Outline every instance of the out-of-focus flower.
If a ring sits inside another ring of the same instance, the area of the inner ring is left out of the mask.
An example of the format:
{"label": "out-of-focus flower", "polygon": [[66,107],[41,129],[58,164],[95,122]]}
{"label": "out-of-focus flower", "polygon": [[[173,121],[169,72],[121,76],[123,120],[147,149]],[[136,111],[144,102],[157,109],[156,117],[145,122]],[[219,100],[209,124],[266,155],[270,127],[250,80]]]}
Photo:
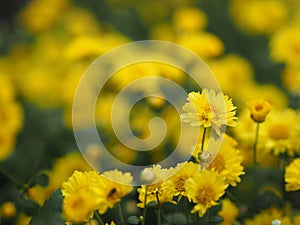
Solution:
{"label": "out-of-focus flower", "polygon": [[300,66],[287,66],[284,70],[282,74],[282,80],[285,87],[290,93],[300,96]]}
{"label": "out-of-focus flower", "polygon": [[269,115],[267,120],[261,125],[260,133],[261,139],[264,144],[264,149],[268,152],[272,152],[276,155],[287,153],[289,156],[293,156],[300,151],[300,145],[299,147],[300,139],[300,135],[299,126],[300,122],[299,114],[295,110],[291,109],[286,109],[282,110],[275,110],[271,111]]}
{"label": "out-of-focus flower", "polygon": [[17,211],[16,208],[15,204],[13,202],[9,201],[8,201],[6,202],[5,202],[1,205],[0,212],[1,217],[8,219],[13,217],[15,216]]}
{"label": "out-of-focus flower", "polygon": [[195,53],[200,57],[204,59],[208,59],[211,58],[216,57],[222,54],[224,50],[224,46],[222,41],[215,35],[211,33],[205,32],[190,32],[177,37],[175,41],[178,44],[189,49]]}
{"label": "out-of-focus flower", "polygon": [[196,204],[193,209],[192,213],[198,212],[198,215],[201,217],[206,213],[207,209],[218,204],[217,202],[221,196],[225,193],[225,190],[228,186],[225,182],[223,177],[216,172],[212,170],[205,170],[195,174],[193,177],[192,177],[187,180],[185,184],[185,189],[189,200]]}
{"label": "out-of-focus flower", "polygon": [[268,115],[272,108],[271,104],[267,101],[262,99],[260,100],[255,100],[247,102],[248,109],[250,110],[250,115],[253,120],[258,123],[261,123],[265,121],[267,115]]}
{"label": "out-of-focus flower", "polygon": [[206,27],[207,21],[206,15],[200,9],[193,7],[180,7],[174,12],[172,21],[174,27],[176,31],[181,32],[186,32],[203,30]]}
{"label": "out-of-focus flower", "polygon": [[111,223],[109,224],[110,223],[105,223],[105,225],[116,225],[113,220],[112,222],[111,220]]}
{"label": "out-of-focus flower", "polygon": [[[243,166],[241,164],[243,160],[242,156],[241,155],[240,150],[236,149],[236,141],[230,137],[226,135],[225,134],[224,139],[217,154],[214,159],[210,163],[208,167],[206,168],[209,170],[214,170],[219,173],[219,174],[225,178],[225,182],[232,186],[236,186],[238,182],[240,182],[241,181],[240,176],[244,174],[245,174]],[[211,148],[216,148],[217,145],[214,142],[212,145],[208,145],[208,146],[212,146]],[[217,152],[215,149],[214,149],[210,152]]]}
{"label": "out-of-focus flower", "polygon": [[246,219],[244,223],[246,225],[260,225],[271,224],[274,219],[278,219],[279,220],[285,225],[291,225],[293,224],[290,217],[284,215],[279,209],[273,207],[263,211],[256,215],[251,219]]}
{"label": "out-of-focus flower", "polygon": [[154,175],[154,179],[153,179],[151,184],[147,185],[143,185],[139,188],[137,190],[138,194],[139,192],[139,197],[140,203],[137,204],[138,207],[143,208],[145,207],[145,197],[147,194],[146,201],[146,205],[151,202],[153,201],[157,203],[158,203],[157,198],[159,198],[160,205],[166,202],[177,203],[173,201],[173,197],[175,194],[175,189],[174,185],[172,181],[168,179],[170,175],[170,171],[167,169],[162,169],[160,165],[156,165],[151,168],[147,168],[144,170],[150,172]]}
{"label": "out-of-focus flower", "polygon": [[[103,173],[102,175],[97,178],[96,185],[93,189],[94,191],[97,195],[97,203],[98,201],[97,210],[98,210],[100,214],[104,214],[107,210],[109,208],[113,208],[117,203],[121,201],[122,197],[123,197],[130,193],[132,189],[131,183],[133,178],[130,173],[122,173],[121,171],[115,170],[111,170],[113,171],[108,171]],[[113,181],[117,180],[119,183]]]}
{"label": "out-of-focus flower", "polygon": [[186,180],[191,177],[196,173],[200,171],[200,169],[199,164],[196,164],[192,162],[188,162],[186,163],[180,163],[175,167],[175,171],[177,171],[174,176],[173,176],[170,178],[173,183],[175,188],[175,192],[174,196],[179,196],[178,199],[179,202],[182,196],[186,196],[185,185]]}
{"label": "out-of-focus flower", "polygon": [[295,159],[286,167],[285,172],[284,178],[286,183],[285,188],[286,191],[296,191],[300,189],[300,182],[299,178],[300,174],[300,158],[296,158],[298,159]]}
{"label": "out-of-focus flower", "polygon": [[188,102],[182,108],[186,113],[182,114],[181,117],[182,121],[189,123],[193,126],[204,126],[205,128],[210,127],[219,135],[221,131],[221,126],[225,125],[232,126],[232,127],[236,126],[236,121],[237,117],[235,117],[236,111],[236,107],[232,104],[232,100],[226,95],[221,92],[216,94],[214,90],[210,90],[204,89],[201,93],[197,92],[193,92],[189,93]]}
{"label": "out-of-focus flower", "polygon": [[221,203],[222,207],[220,211],[219,210],[218,215],[222,217],[223,218],[223,222],[219,225],[230,225],[234,224],[234,222],[237,218],[239,214],[239,210],[237,207],[230,199],[226,198],[221,201]]}
{"label": "out-of-focus flower", "polygon": [[94,171],[84,172],[75,171],[69,178],[68,180],[62,184],[62,193],[64,197],[63,206],[63,212],[65,216],[68,221],[78,222],[82,222],[86,221],[92,217],[98,203],[97,201],[96,194],[93,189],[100,174]]}
{"label": "out-of-focus flower", "polygon": [[269,34],[273,32],[281,25],[282,25],[287,16],[288,12],[287,7],[283,1],[277,0],[266,0],[262,1],[258,0],[247,0],[243,1],[235,0],[230,0],[230,11],[233,19],[237,26],[242,30],[252,34]]}
{"label": "out-of-focus flower", "polygon": [[270,44],[270,53],[272,57],[275,61],[286,63],[292,65],[299,65],[300,59],[300,53],[299,48],[300,50],[300,28],[299,23],[296,23],[291,25],[289,24],[280,29],[271,37]]}

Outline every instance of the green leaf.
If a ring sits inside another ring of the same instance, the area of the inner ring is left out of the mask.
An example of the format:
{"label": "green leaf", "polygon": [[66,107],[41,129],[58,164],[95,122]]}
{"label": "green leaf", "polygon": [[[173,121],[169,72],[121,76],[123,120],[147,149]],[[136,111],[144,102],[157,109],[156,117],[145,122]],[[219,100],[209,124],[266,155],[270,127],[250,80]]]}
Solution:
{"label": "green leaf", "polygon": [[209,218],[209,224],[218,224],[222,222],[223,222],[223,218],[219,216],[213,216]]}
{"label": "green leaf", "polygon": [[156,201],[152,201],[150,202],[145,206],[148,208],[155,207],[157,205]]}
{"label": "green leaf", "polygon": [[49,181],[48,175],[44,173],[40,173],[42,174],[37,175],[35,179],[36,184],[41,185],[39,186],[46,187],[48,185]]}
{"label": "green leaf", "polygon": [[39,209],[39,204],[34,201],[30,199],[23,199],[25,198],[21,199],[20,204],[23,210],[27,215],[31,216],[37,213]]}
{"label": "green leaf", "polygon": [[127,219],[127,223],[130,225],[136,225],[140,223],[140,221],[138,217],[136,216],[131,216]]}
{"label": "green leaf", "polygon": [[32,217],[31,222],[30,220],[30,225],[65,225],[64,220],[62,216],[62,205],[63,197],[59,188],[58,190],[53,193],[40,209],[38,213]]}

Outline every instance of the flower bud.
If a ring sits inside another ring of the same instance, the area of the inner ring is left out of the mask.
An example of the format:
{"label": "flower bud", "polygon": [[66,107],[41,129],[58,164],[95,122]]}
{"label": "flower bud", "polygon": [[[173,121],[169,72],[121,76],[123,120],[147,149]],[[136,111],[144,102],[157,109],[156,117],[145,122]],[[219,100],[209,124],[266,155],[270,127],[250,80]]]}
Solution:
{"label": "flower bud", "polygon": [[251,118],[256,122],[259,123],[264,122],[266,117],[271,110],[271,105],[268,101],[262,100],[254,100],[256,101],[251,101],[247,103],[248,109],[249,109],[251,114]]}

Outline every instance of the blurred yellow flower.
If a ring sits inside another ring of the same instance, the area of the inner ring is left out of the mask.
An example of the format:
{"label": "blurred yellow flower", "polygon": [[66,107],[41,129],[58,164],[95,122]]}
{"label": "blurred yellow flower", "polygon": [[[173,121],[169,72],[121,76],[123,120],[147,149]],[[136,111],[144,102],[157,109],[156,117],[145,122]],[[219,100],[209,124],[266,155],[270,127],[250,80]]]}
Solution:
{"label": "blurred yellow flower", "polygon": [[239,210],[237,207],[230,199],[226,198],[221,201],[221,203],[222,207],[220,211],[219,210],[218,215],[222,217],[223,218],[223,222],[220,223],[220,225],[230,225],[234,224],[234,223],[237,218],[239,214]]}
{"label": "blurred yellow flower", "polygon": [[286,184],[285,185],[285,190],[288,191],[296,191],[300,189],[300,179],[299,181],[300,173],[300,158],[295,158],[285,169],[285,174],[284,176]]}
{"label": "blurred yellow flower", "polygon": [[191,32],[181,35],[182,36],[177,36],[175,42],[180,45],[189,49],[203,59],[207,59],[211,58],[216,57],[222,54],[224,50],[224,46],[222,41],[215,35],[211,33],[205,32]]}
{"label": "blurred yellow flower", "polygon": [[283,84],[288,91],[292,94],[300,96],[300,66],[287,66],[284,70],[282,74],[282,78]]}
{"label": "blurred yellow flower", "polygon": [[16,214],[17,212],[16,207],[14,203],[10,201],[8,201],[4,202],[1,206],[0,210],[0,214],[2,218],[7,218],[5,219],[13,218]]}
{"label": "blurred yellow flower", "polygon": [[176,31],[180,32],[184,32],[197,31],[205,29],[207,23],[207,19],[205,13],[201,10],[195,7],[180,7],[174,12],[173,16],[173,20],[172,18],[173,25]]}
{"label": "blurred yellow flower", "polygon": [[201,217],[206,213],[207,209],[218,204],[217,202],[224,193],[228,185],[224,183],[224,178],[216,172],[212,170],[205,170],[195,174],[193,177],[192,177],[187,180],[185,184],[185,188],[187,195],[188,199],[194,203],[195,203],[192,213],[198,212],[198,215]]}
{"label": "blurred yellow flower", "polygon": [[197,92],[193,92],[189,93],[188,98],[188,102],[182,108],[186,113],[181,114],[181,121],[189,123],[193,126],[204,126],[205,128],[210,127],[220,136],[221,130],[221,126],[226,125],[234,127],[236,126],[236,121],[237,117],[235,117],[236,111],[236,107],[232,104],[232,100],[226,95],[221,92],[216,94],[214,90],[210,90],[204,89],[201,93]]}
{"label": "blurred yellow flower", "polygon": [[248,109],[250,110],[250,115],[254,122],[260,123],[265,121],[267,115],[268,115],[272,108],[271,104],[267,101],[262,99],[260,100],[255,100],[247,102]]}
{"label": "blurred yellow flower", "polygon": [[294,24],[289,24],[285,26],[280,29],[271,37],[270,44],[270,53],[272,57],[275,61],[281,62],[293,65],[299,65],[300,59],[300,27],[299,23],[294,22],[296,23]]}
{"label": "blurred yellow flower", "polygon": [[292,219],[287,216],[283,215],[283,213],[278,209],[273,207],[263,211],[256,215],[251,219],[246,219],[244,223],[244,225],[262,225],[271,224],[274,219],[279,219],[282,223],[284,225],[291,225],[293,224],[291,220]]}
{"label": "blurred yellow flower", "polygon": [[268,34],[273,32],[281,25],[282,25],[287,16],[288,12],[287,7],[283,1],[277,0],[266,0],[262,1],[258,0],[242,0],[244,1],[236,0],[231,0],[229,5],[231,14],[234,21],[238,27],[242,30],[252,34]]}
{"label": "blurred yellow flower", "polygon": [[[107,210],[109,208],[113,208],[117,203],[121,201],[122,198],[131,192],[133,188],[131,185],[133,178],[130,173],[122,173],[121,171],[115,170],[105,172],[100,176],[98,176],[95,187],[93,187],[94,192],[97,194],[97,203],[98,201],[97,210],[98,210],[100,214],[104,214]],[[116,181],[117,179],[118,183],[114,181]]]}

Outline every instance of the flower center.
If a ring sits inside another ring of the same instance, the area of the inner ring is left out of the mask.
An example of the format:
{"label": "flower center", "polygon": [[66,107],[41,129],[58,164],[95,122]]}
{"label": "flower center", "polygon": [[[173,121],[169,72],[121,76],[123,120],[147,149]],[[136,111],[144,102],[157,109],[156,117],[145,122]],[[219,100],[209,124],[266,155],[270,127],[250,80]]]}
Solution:
{"label": "flower center", "polygon": [[180,191],[180,193],[185,191],[185,186],[184,188],[185,184],[185,180],[186,181],[188,177],[186,176],[181,176],[176,180],[175,184],[175,188],[179,193]]}
{"label": "flower center", "polygon": [[107,199],[110,200],[116,200],[120,198],[120,194],[118,189],[115,187],[113,187],[109,192],[107,196]]}
{"label": "flower center", "polygon": [[284,124],[276,124],[274,125],[270,128],[269,133],[270,137],[275,140],[286,139],[288,139],[290,135],[290,131],[288,127]]}
{"label": "flower center", "polygon": [[224,170],[225,168],[225,163],[224,158],[220,155],[218,154],[213,161],[209,166],[208,168],[211,169],[211,168],[215,168],[216,170],[216,171],[220,172]]}
{"label": "flower center", "polygon": [[215,194],[213,188],[210,186],[204,186],[204,187],[199,189],[198,192],[197,196],[196,197],[196,202],[200,203],[204,205],[206,205],[210,204],[210,202],[214,200]]}

